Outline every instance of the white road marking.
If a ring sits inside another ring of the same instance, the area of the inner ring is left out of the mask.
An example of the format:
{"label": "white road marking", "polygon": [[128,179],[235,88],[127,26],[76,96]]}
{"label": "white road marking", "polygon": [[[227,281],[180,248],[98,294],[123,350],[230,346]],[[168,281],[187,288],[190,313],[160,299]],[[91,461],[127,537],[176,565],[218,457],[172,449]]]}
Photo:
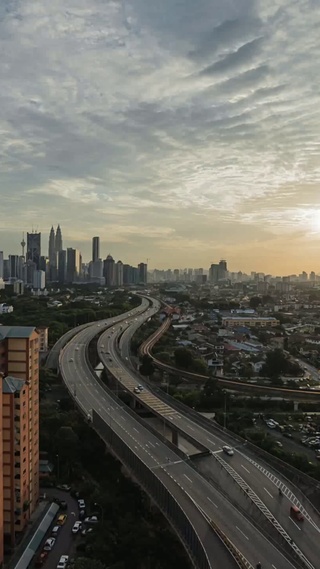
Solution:
{"label": "white road marking", "polygon": [[249,539],[242,531],[237,525],[236,528],[248,541]]}
{"label": "white road marking", "polygon": [[289,515],[289,518],[293,524],[297,527],[300,532],[301,530],[301,529],[291,517]]}
{"label": "white road marking", "polygon": [[250,472],[246,467],[241,464],[241,466],[249,475],[250,473]]}
{"label": "white road marking", "polygon": [[156,445],[159,446],[161,444],[158,442],[156,442]]}
{"label": "white road marking", "polygon": [[187,481],[188,479],[191,484],[192,482],[192,481],[185,473],[184,475],[187,479]]}
{"label": "white road marking", "polygon": [[196,430],[195,429],[188,425],[186,426],[192,431]]}
{"label": "white road marking", "polygon": [[277,569],[275,565],[273,563],[272,565],[273,569]]}
{"label": "white road marking", "polygon": [[133,426],[133,430],[137,432],[138,433],[140,432],[134,427]]}
{"label": "white road marking", "polygon": [[211,503],[218,509],[218,506],[209,498],[211,497],[207,497],[207,500]]}
{"label": "white road marking", "polygon": [[273,498],[272,494],[264,487],[264,489],[268,495],[272,498]]}
{"label": "white road marking", "polygon": [[148,441],[149,444],[154,448],[155,448],[155,446],[152,442]]}
{"label": "white road marking", "polygon": [[216,443],[210,439],[207,438],[207,441],[213,445],[214,445],[215,447]]}

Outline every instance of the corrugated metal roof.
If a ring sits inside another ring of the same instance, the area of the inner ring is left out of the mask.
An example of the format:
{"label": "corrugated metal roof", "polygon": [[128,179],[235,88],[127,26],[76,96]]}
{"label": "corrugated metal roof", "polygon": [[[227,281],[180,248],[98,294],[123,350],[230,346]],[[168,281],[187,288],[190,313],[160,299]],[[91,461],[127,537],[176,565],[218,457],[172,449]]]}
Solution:
{"label": "corrugated metal roof", "polygon": [[20,391],[23,387],[25,383],[25,380],[19,378],[15,378],[10,376],[6,376],[8,377],[3,378],[2,387],[2,392],[5,393],[15,393],[16,391]]}
{"label": "corrugated metal roof", "polygon": [[1,339],[10,338],[29,338],[35,329],[35,327],[27,326],[1,326],[0,329],[0,341]]}

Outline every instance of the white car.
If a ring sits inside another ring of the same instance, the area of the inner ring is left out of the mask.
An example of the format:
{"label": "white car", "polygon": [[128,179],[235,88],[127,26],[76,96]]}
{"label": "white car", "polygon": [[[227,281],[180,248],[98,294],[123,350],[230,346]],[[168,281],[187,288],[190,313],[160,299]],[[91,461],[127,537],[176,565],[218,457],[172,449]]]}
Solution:
{"label": "white car", "polygon": [[54,526],[51,532],[52,534],[52,536],[56,537],[58,535],[59,531],[61,528],[62,527],[57,525],[55,526]]}
{"label": "white car", "polygon": [[69,557],[68,555],[62,555],[57,565],[57,569],[65,569],[68,563]]}
{"label": "white car", "polygon": [[97,516],[92,515],[94,516],[90,516],[86,518],[85,517],[84,523],[89,524],[94,524],[98,523],[98,519]]}
{"label": "white car", "polygon": [[228,456],[232,456],[234,455],[234,451],[232,447],[226,445],[222,447],[224,453],[228,455]]}
{"label": "white car", "polygon": [[72,528],[72,532],[73,534],[77,534],[80,530],[82,525],[82,522],[80,521],[76,521],[73,526]]}
{"label": "white car", "polygon": [[82,499],[78,499],[78,504],[79,510],[85,510],[86,508],[85,501]]}
{"label": "white car", "polygon": [[44,551],[51,551],[55,544],[56,540],[56,539],[52,537],[52,538],[47,539],[44,546]]}

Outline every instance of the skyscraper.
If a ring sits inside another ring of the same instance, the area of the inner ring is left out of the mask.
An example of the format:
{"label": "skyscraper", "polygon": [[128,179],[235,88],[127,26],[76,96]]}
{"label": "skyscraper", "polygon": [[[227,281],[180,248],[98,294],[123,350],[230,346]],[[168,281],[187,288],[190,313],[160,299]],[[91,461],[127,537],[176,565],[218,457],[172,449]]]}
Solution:
{"label": "skyscraper", "polygon": [[139,275],[139,282],[142,284],[147,284],[147,264],[145,263],[141,263],[138,265]]}
{"label": "skyscraper", "polygon": [[80,274],[81,268],[81,256],[80,252],[76,249],[71,248],[67,248],[67,270],[66,279],[69,284],[77,280]]}
{"label": "skyscraper", "polygon": [[59,224],[56,231],[55,242],[55,251],[58,256],[59,253],[63,248],[62,234],[61,229]]}
{"label": "skyscraper", "polygon": [[65,250],[61,250],[58,254],[58,282],[62,284],[66,282],[67,268],[67,254]]}
{"label": "skyscraper", "polygon": [[100,257],[100,239],[98,236],[94,236],[92,240],[92,260],[94,264]]}
{"label": "skyscraper", "polygon": [[[55,281],[57,278],[57,257],[55,232],[53,226],[52,227],[50,231],[48,250],[49,265],[48,270],[48,279],[51,281]],[[43,267],[41,267],[41,270],[43,270]]]}
{"label": "skyscraper", "polygon": [[41,233],[31,232],[33,233],[27,233],[27,260],[29,260],[35,263],[37,269],[39,269],[39,264],[41,253]]}
{"label": "skyscraper", "polygon": [[3,251],[0,251],[0,279],[3,279],[4,277],[4,262]]}
{"label": "skyscraper", "polygon": [[113,257],[110,255],[108,255],[104,262],[103,275],[105,278],[105,284],[108,286],[114,286],[115,284],[115,263]]}
{"label": "skyscraper", "polygon": [[122,286],[123,284],[123,264],[121,260],[119,260],[115,265],[115,285],[118,286]]}

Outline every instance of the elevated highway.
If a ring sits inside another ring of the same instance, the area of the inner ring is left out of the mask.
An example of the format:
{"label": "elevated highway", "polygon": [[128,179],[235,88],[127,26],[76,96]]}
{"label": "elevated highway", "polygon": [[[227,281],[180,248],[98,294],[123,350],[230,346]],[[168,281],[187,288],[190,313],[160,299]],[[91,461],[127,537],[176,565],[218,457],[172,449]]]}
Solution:
{"label": "elevated highway", "polygon": [[[60,369],[64,380],[71,394],[84,413],[93,417],[93,425],[114,451],[126,465],[125,452],[120,456],[120,447],[131,453],[132,464],[143,464],[146,469],[144,478],[155,477],[178,506],[178,510],[186,516],[185,523],[191,528],[189,538],[183,535],[164,506],[157,502],[175,528],[187,549],[196,535],[197,547],[188,552],[196,567],[213,567],[230,568],[240,566],[234,555],[235,550],[241,552],[247,567],[253,566],[260,560],[263,568],[288,569],[294,567],[317,567],[313,563],[313,557],[318,555],[318,527],[311,514],[305,533],[310,535],[302,550],[300,543],[304,541],[300,536],[290,538],[300,554],[291,563],[285,541],[274,545],[229,501],[225,499],[225,493],[221,492],[190,464],[188,458],[183,459],[134,418],[128,410],[114,400],[98,380],[88,363],[87,348],[92,338],[102,332],[103,323],[95,323],[77,333],[68,343],[60,356]],[[129,361],[129,337],[133,329],[139,326],[149,315],[145,316],[136,309],[128,315],[124,315],[122,324],[114,322],[112,328],[103,333],[98,342],[98,349],[102,360],[108,370],[137,400],[139,396],[132,393],[132,387],[142,380],[135,377]],[[164,417],[177,428],[193,437],[201,438],[202,443],[212,451],[212,469],[217,471],[217,462],[214,458],[215,453],[221,454],[221,447],[228,439],[213,435],[183,415],[175,412],[170,405],[154,411]],[[252,475],[246,462],[247,456],[241,456],[239,449],[230,460],[233,469],[248,471],[250,489],[255,485],[261,491],[260,469]],[[268,486],[268,476],[263,474],[264,492],[270,495],[271,511],[275,503],[281,511],[282,519],[288,523],[288,504],[282,506],[275,494],[276,485]],[[221,535],[217,540],[218,530],[222,533],[232,551],[232,555],[221,546]],[[238,495],[239,488],[228,481],[228,493]],[[120,358],[118,351],[118,335],[121,335],[120,348],[123,352]],[[220,475],[222,487],[228,471],[223,470],[224,474]],[[145,385],[145,397],[153,395]],[[202,555],[195,558],[195,550],[202,551]],[[152,407],[156,402],[153,398],[147,404]],[[310,547],[314,552],[310,557],[310,552],[304,553]],[[164,402],[158,398],[158,404],[163,406]],[[127,380],[135,383],[126,386]]]}
{"label": "elevated highway", "polygon": [[[135,393],[134,389],[143,381],[130,366],[130,340],[134,332],[142,323],[143,315],[137,321],[127,325],[127,329],[121,331],[119,342],[116,336],[116,326],[114,335],[107,338],[106,334],[102,334],[98,342],[98,351],[100,359],[105,366],[127,391],[142,405],[153,411],[155,415],[161,415],[165,422],[180,433],[185,433],[187,437],[191,437],[200,444],[206,447],[212,452],[212,456],[207,459],[204,469],[206,473],[212,481],[217,481],[217,477],[212,476],[213,472],[217,470],[216,459],[225,444],[235,444],[235,455],[227,460],[238,475],[268,510],[281,527],[305,555],[312,558],[312,562],[316,568],[317,562],[317,554],[312,553],[313,548],[318,549],[318,544],[320,521],[318,515],[297,489],[292,489],[286,480],[280,478],[264,467],[260,469],[255,457],[250,456],[245,446],[233,440],[225,433],[215,433],[199,425],[181,410],[178,411],[161,398],[161,391],[150,390],[150,385],[145,385],[142,393]],[[310,511],[311,528],[304,526],[303,530],[294,525],[288,514],[292,501],[299,503],[300,507]],[[287,497],[280,501],[278,491],[279,486]],[[117,348],[118,343],[120,352]]]}

